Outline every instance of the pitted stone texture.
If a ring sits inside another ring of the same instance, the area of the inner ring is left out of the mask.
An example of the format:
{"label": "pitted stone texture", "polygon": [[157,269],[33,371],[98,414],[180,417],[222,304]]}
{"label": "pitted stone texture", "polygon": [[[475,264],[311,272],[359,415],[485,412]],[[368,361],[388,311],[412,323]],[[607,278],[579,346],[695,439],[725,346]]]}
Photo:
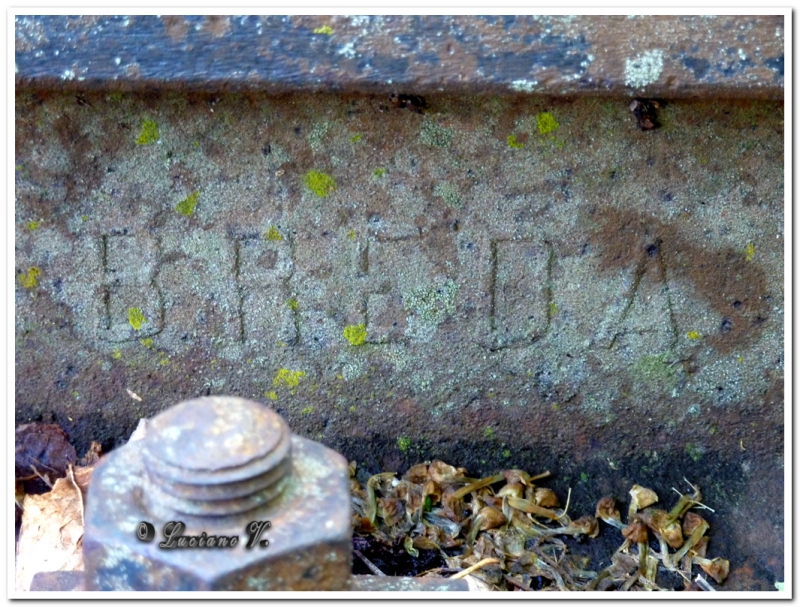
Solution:
{"label": "pitted stone texture", "polygon": [[[614,493],[599,482],[610,475],[642,484],[640,469],[660,470],[666,494],[686,477],[710,493],[709,501],[732,499],[770,517],[765,533],[745,535],[727,553],[758,550],[760,563],[777,542],[781,512],[767,505],[763,470],[781,469],[783,459],[784,211],[783,106],[764,102],[669,102],[659,110],[660,129],[642,132],[625,99],[429,97],[423,114],[397,107],[386,97],[218,95],[42,95],[22,92],[16,99],[15,359],[17,424],[38,420],[59,422],[81,453],[95,440],[111,446],[127,439],[139,419],[183,398],[224,392],[271,403],[298,432],[335,448],[371,472],[402,469],[427,458],[456,462],[477,476],[509,467],[558,470],[562,478],[593,478],[577,499]],[[120,335],[107,332],[105,294],[125,255],[131,270],[120,275],[120,301],[109,301]],[[321,199],[304,182],[311,170],[327,172],[338,185]],[[144,119],[159,123],[160,143],[136,144]],[[200,192],[194,215],[185,217],[174,208],[193,191]],[[127,309],[140,307],[149,321],[137,330],[128,323]],[[367,341],[356,347],[345,337],[363,324]],[[23,279],[32,267],[39,268],[38,287],[27,289]],[[146,294],[158,291],[158,310],[146,311]],[[104,258],[103,238],[111,242],[114,255]],[[141,239],[141,253],[121,242]],[[559,128],[542,134],[538,122],[542,122]]]}
{"label": "pitted stone texture", "polygon": [[[351,565],[351,527],[347,462],[338,454],[315,442],[291,436],[292,452],[291,467],[281,482],[281,490],[268,503],[236,515],[216,516],[167,512],[166,516],[158,506],[152,509],[145,496],[149,490],[140,442],[131,443],[110,453],[94,472],[86,507],[86,528],[83,541],[87,589],[100,590],[343,590],[348,588]],[[183,536],[239,536],[239,545],[227,548],[160,548],[166,523],[176,520],[186,523]],[[246,529],[251,521],[268,521],[272,523],[261,538],[270,541],[267,547],[244,548],[249,536]],[[157,537],[149,544],[138,540],[136,532],[140,521],[153,523]],[[148,429],[146,443],[163,435],[167,415]],[[218,397],[205,405],[211,407],[224,401]],[[178,408],[178,419],[184,419],[185,410]],[[259,425],[242,429],[245,436]],[[272,423],[275,413],[268,412],[267,421]],[[247,414],[259,415],[248,406]],[[222,462],[231,460],[223,455]]]}

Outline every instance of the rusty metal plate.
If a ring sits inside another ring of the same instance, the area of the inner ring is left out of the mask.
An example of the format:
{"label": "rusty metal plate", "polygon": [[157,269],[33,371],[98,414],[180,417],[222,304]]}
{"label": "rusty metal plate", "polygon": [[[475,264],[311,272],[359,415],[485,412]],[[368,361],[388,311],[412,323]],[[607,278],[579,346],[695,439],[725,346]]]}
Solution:
{"label": "rusty metal plate", "polygon": [[668,16],[658,15],[606,16],[235,16],[15,16],[15,76],[17,88],[152,90],[156,89],[299,91],[450,93],[533,93],[555,95],[600,94],[675,97],[735,97],[779,99],[783,96],[784,43],[787,14],[735,16]]}

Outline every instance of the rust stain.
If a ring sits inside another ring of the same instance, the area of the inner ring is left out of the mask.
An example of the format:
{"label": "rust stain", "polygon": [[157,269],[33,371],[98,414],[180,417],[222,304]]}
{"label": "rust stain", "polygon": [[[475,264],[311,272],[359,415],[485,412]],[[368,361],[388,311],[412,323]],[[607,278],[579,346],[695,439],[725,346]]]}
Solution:
{"label": "rust stain", "polygon": [[[706,339],[706,343],[723,353],[729,353],[750,343],[761,334],[765,322],[769,317],[769,302],[771,298],[767,288],[764,272],[757,264],[747,262],[741,251],[726,247],[715,250],[702,247],[686,238],[675,224],[664,223],[656,219],[634,211],[605,208],[597,211],[595,216],[598,226],[590,238],[601,252],[599,261],[601,270],[616,270],[635,266],[655,243],[660,250],[663,262],[675,278],[690,281],[718,314],[720,331]],[[644,272],[643,279],[654,276],[653,272]]]}
{"label": "rust stain", "polygon": [[186,38],[189,28],[189,22],[182,16],[170,16],[168,15],[161,18],[169,37],[175,42],[183,42]]}
{"label": "rust stain", "polygon": [[228,34],[231,28],[230,22],[230,18],[226,16],[215,16],[207,16],[204,23],[203,30],[210,34],[214,38],[219,38]]}

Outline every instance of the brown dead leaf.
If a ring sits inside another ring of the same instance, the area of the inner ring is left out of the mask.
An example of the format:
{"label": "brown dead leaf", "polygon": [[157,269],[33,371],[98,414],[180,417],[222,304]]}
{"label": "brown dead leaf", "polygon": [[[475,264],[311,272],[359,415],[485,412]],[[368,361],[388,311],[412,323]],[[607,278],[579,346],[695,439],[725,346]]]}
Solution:
{"label": "brown dead leaf", "polygon": [[50,492],[40,495],[26,495],[23,502],[23,512],[16,561],[16,579],[15,586],[18,591],[28,591],[34,574],[43,571],[70,571],[83,570],[83,563],[81,541],[84,529],[82,522],[82,496],[74,483],[67,479],[58,479]]}

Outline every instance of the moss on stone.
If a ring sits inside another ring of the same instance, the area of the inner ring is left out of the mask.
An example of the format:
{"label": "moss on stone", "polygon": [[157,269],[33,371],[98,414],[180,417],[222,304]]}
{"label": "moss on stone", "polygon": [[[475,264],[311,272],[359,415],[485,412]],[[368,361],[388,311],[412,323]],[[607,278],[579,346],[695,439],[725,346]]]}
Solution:
{"label": "moss on stone", "polygon": [[397,444],[399,449],[404,452],[408,450],[411,446],[411,442],[410,438],[403,436],[397,438]]}

